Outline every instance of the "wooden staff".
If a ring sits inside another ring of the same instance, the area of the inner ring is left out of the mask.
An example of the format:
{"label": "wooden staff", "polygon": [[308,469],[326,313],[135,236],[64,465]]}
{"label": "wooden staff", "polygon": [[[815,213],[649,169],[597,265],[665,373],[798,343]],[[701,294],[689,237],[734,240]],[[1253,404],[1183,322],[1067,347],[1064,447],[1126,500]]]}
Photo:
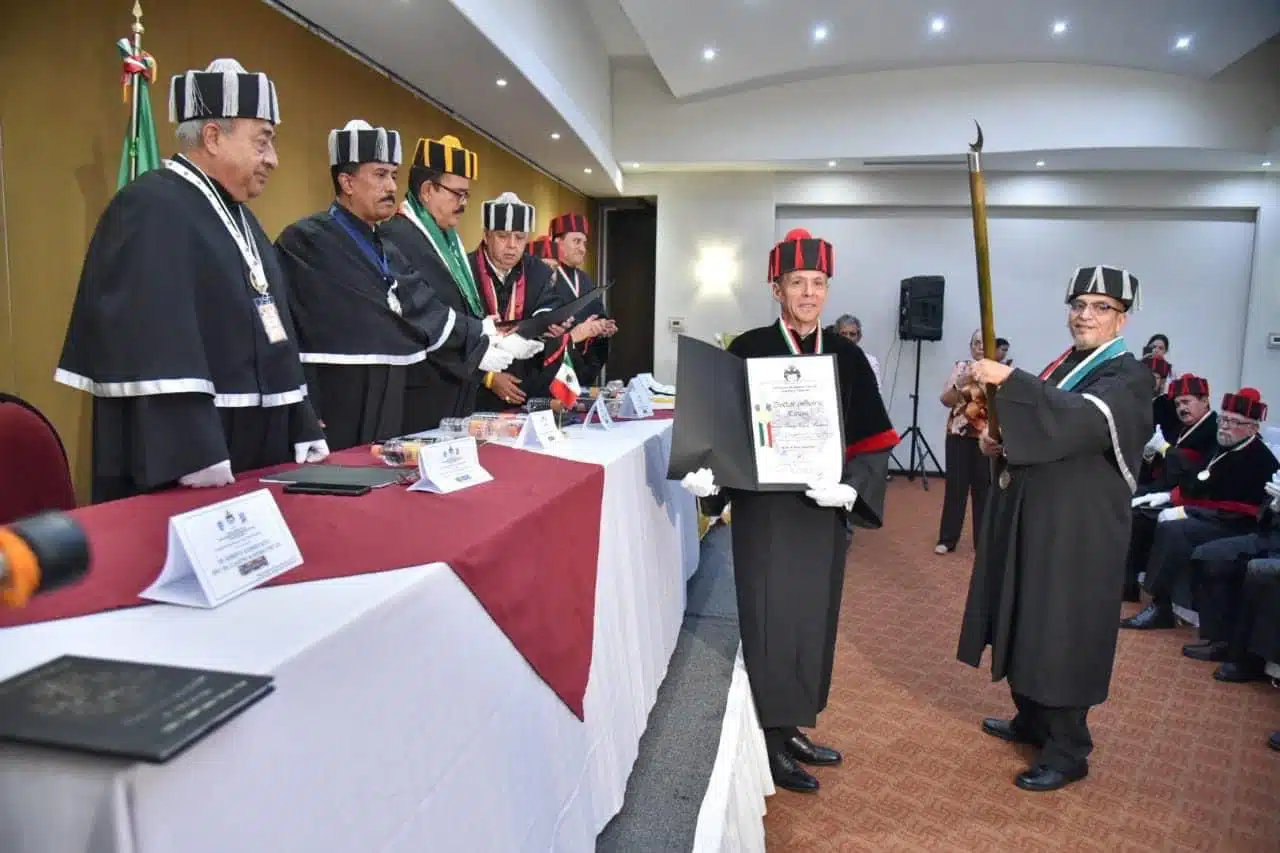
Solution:
{"label": "wooden staff", "polygon": [[[977,271],[977,277],[984,356],[988,359],[996,359],[995,328],[993,314],[993,303],[990,268],[988,228],[984,178],[981,166],[981,155],[984,139],[981,126],[975,121],[977,138],[969,147],[967,158]],[[988,433],[995,440],[999,441],[999,430],[994,399],[996,387],[988,384],[985,388],[988,418]]]}

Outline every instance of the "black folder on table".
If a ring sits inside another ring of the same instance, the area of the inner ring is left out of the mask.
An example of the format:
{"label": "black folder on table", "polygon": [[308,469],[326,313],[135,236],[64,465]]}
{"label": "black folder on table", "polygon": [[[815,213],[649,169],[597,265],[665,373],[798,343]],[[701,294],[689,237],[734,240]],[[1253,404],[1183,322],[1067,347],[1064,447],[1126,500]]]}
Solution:
{"label": "black folder on table", "polygon": [[579,313],[594,301],[601,301],[605,293],[613,286],[613,281],[595,288],[566,304],[519,321],[501,322],[496,323],[497,328],[505,332],[514,332],[526,338],[539,338],[553,325],[560,324]]}
{"label": "black folder on table", "polygon": [[159,763],[167,762],[273,691],[273,677],[65,655],[0,683],[0,740],[66,749],[90,754]]}
{"label": "black folder on table", "polygon": [[264,476],[260,478],[260,482],[271,484],[303,484],[324,487],[367,486],[371,488],[378,488],[403,482],[405,475],[405,469],[383,465],[369,466],[352,466],[321,464],[311,464],[295,469]]}

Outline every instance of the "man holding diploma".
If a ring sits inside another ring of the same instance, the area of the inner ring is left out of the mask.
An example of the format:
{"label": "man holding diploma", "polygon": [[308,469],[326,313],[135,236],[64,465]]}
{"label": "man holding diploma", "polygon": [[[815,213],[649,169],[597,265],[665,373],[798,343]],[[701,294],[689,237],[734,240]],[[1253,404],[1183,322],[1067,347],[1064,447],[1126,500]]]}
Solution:
{"label": "man holding diploma", "polygon": [[798,764],[835,765],[843,759],[838,751],[812,743],[801,729],[815,726],[818,713],[825,708],[829,692],[848,541],[844,520],[862,527],[880,527],[889,452],[899,440],[889,420],[870,364],[858,345],[819,326],[833,270],[832,245],[797,228],[769,253],[769,275],[782,317],[774,324],[745,332],[734,339],[728,350],[739,357],[835,355],[846,453],[843,467],[816,477],[807,490],[764,492],[729,490],[722,493],[710,468],[686,475],[681,484],[702,500],[705,513],[720,515],[729,499],[733,504],[732,542],[743,653],[761,725],[765,732],[774,784],[792,791],[815,792],[819,781]]}

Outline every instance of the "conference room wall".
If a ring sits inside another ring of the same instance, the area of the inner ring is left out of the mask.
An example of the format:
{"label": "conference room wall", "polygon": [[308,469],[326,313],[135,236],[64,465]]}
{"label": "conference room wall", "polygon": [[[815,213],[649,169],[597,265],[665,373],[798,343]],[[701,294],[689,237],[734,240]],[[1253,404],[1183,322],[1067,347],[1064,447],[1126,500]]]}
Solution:
{"label": "conference room wall", "polygon": [[[87,243],[98,217],[113,193],[129,111],[122,101],[116,40],[130,35],[132,0],[49,0],[6,4],[0,32],[0,151],[3,155],[4,269],[0,292],[0,387],[29,399],[47,413],[63,435],[82,494],[87,484],[90,444],[90,397],[52,382]],[[408,158],[418,137],[454,134],[479,154],[479,181],[460,230],[468,249],[480,240],[480,201],[510,190],[537,207],[542,228],[557,212],[594,213],[591,202],[466,128],[406,90],[257,0],[225,0],[216,4],[186,0],[146,0],[144,6],[144,48],[158,59],[159,78],[151,96],[163,155],[173,152],[173,127],[167,120],[168,77],[207,64],[216,57],[236,57],[247,69],[267,71],[277,85],[282,117],[278,140],[279,164],[264,195],[251,205],[272,238],[289,223],[326,206],[332,198],[327,155],[327,132],[356,117],[401,131]],[[403,190],[409,169],[402,168],[400,182]]]}
{"label": "conference room wall", "polygon": [[[1280,178],[1256,175],[1078,173],[987,175],[997,326],[1012,342],[1016,364],[1036,368],[1066,345],[1060,306],[1068,275],[1078,264],[1100,262],[1127,264],[1145,284],[1145,306],[1135,317],[1128,336],[1137,349],[1153,331],[1171,335],[1175,368],[1210,372],[1215,394],[1241,383],[1260,387],[1265,399],[1280,400],[1280,351],[1266,348],[1267,333],[1280,327]],[[882,173],[808,174],[755,172],[651,173],[627,175],[626,194],[656,197],[658,210],[655,365],[660,378],[675,380],[676,336],[667,331],[667,317],[684,317],[687,333],[703,339],[769,322],[778,315],[765,280],[767,251],[790,224],[803,224],[835,242],[837,273],[825,322],[848,310],[864,319],[868,349],[885,361],[895,342],[899,280],[908,275],[938,273],[948,277],[944,342],[924,345],[922,423],[932,443],[940,433],[942,413],[934,401],[944,365],[964,354],[966,338],[977,322],[975,275],[965,176],[939,173]],[[914,369],[913,352],[902,358],[893,410],[895,425],[910,424],[908,393]],[[887,389],[892,383],[893,359],[887,360]]]}

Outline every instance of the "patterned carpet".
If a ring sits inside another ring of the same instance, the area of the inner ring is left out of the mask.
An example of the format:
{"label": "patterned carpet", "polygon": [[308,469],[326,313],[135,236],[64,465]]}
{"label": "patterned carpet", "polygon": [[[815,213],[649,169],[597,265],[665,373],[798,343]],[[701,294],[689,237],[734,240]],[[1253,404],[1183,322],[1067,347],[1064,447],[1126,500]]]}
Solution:
{"label": "patterned carpet", "polygon": [[1224,685],[1211,679],[1213,665],[1182,658],[1179,647],[1193,637],[1193,629],[1122,634],[1110,700],[1089,716],[1095,743],[1090,778],[1053,794],[1026,794],[1011,784],[1031,753],[980,733],[980,718],[1012,714],[1006,684],[991,684],[988,670],[975,670],[954,660],[973,551],[966,539],[953,555],[933,555],[943,484],[934,482],[929,492],[900,478],[890,485],[885,530],[859,533],[851,553],[832,696],[814,737],[844,750],[844,767],[816,770],[823,787],[816,796],[780,792],[768,801],[767,836],[770,853],[1139,853],[1201,851],[1280,852],[1280,754],[1266,747],[1268,733],[1280,728],[1280,692],[1268,684]]}

